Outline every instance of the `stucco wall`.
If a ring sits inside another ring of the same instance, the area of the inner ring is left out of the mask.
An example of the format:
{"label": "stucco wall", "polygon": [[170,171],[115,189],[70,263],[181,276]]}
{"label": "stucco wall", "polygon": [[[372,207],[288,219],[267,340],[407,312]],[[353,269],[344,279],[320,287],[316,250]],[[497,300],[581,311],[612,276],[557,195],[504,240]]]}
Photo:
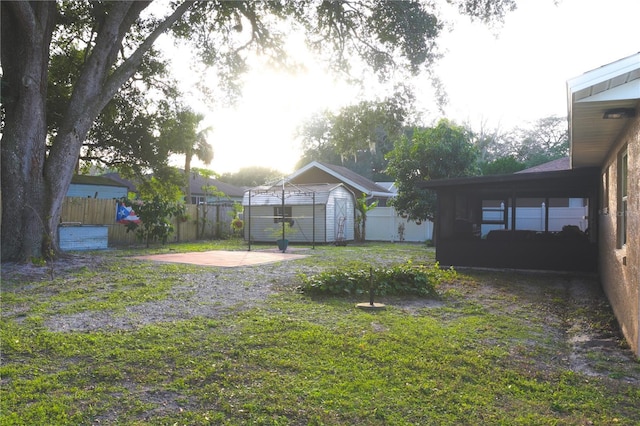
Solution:
{"label": "stucco wall", "polygon": [[[640,327],[639,323],[640,313],[640,146],[640,117],[635,117],[610,153],[601,171],[601,200],[599,212],[599,267],[602,285],[627,340],[636,355],[640,358]],[[617,229],[619,218],[618,195],[618,155],[626,144],[628,152],[628,186],[627,243],[619,248]]]}

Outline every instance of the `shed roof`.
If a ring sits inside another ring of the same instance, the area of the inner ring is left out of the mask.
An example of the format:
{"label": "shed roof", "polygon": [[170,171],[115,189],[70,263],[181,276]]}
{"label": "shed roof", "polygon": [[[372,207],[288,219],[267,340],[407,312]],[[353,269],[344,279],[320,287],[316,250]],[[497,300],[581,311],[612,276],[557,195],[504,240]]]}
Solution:
{"label": "shed roof", "polygon": [[243,205],[248,205],[249,195],[251,193],[251,204],[256,206],[261,205],[272,205],[276,206],[282,204],[282,195],[284,191],[286,205],[296,205],[327,204],[330,193],[338,188],[342,187],[351,192],[346,186],[340,183],[327,183],[325,184],[306,184],[302,185],[288,184],[283,187],[282,185],[266,186],[261,186],[249,189],[245,192],[243,200]]}

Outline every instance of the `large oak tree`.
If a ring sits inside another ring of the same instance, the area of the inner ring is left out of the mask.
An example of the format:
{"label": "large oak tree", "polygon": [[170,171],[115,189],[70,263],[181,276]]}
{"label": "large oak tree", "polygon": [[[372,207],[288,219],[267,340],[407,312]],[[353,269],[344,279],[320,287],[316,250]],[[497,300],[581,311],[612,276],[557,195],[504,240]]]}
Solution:
{"label": "large oak tree", "polygon": [[[58,253],[57,226],[60,220],[61,207],[84,141],[98,116],[125,84],[131,80],[161,34],[168,33],[190,40],[203,62],[220,70],[219,81],[235,85],[234,75],[246,68],[246,53],[251,48],[281,63],[286,63],[284,44],[287,30],[296,27],[306,32],[309,46],[323,53],[336,69],[346,70],[355,56],[383,77],[402,69],[416,73],[436,59],[436,40],[442,28],[437,9],[430,3],[417,1],[264,1],[180,1],[160,4],[164,14],[149,14],[147,10],[152,1],[76,2],[62,1],[1,1],[1,22],[2,102],[4,117],[1,153],[2,221],[2,260],[24,260],[34,256],[53,256]],[[73,81],[70,99],[59,113],[59,126],[55,134],[48,138],[47,125],[47,88],[49,68],[53,49],[66,49],[63,43],[83,51],[78,71]],[[448,0],[460,7],[461,12],[485,20],[500,16],[514,7],[515,0]]]}

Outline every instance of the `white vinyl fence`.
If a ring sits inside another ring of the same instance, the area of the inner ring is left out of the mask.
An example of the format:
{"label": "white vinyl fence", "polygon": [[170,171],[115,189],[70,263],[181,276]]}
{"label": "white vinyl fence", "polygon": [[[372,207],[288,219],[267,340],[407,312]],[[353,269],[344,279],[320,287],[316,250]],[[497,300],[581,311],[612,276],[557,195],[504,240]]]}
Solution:
{"label": "white vinyl fence", "polygon": [[424,242],[433,238],[433,223],[429,221],[420,224],[401,218],[393,207],[376,207],[367,213],[366,230],[366,241],[387,241],[396,242],[400,241],[413,242]]}

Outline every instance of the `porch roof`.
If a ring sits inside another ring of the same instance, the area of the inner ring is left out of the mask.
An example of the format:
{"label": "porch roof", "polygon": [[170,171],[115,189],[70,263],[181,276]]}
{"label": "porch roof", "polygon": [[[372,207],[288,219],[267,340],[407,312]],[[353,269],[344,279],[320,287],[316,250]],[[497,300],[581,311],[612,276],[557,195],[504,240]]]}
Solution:
{"label": "porch roof", "polygon": [[468,190],[476,192],[511,192],[545,194],[549,196],[587,196],[593,193],[595,180],[599,178],[599,169],[594,167],[577,169],[542,172],[522,173],[498,175],[452,178],[426,181],[419,183],[418,187],[437,191],[444,190]]}

